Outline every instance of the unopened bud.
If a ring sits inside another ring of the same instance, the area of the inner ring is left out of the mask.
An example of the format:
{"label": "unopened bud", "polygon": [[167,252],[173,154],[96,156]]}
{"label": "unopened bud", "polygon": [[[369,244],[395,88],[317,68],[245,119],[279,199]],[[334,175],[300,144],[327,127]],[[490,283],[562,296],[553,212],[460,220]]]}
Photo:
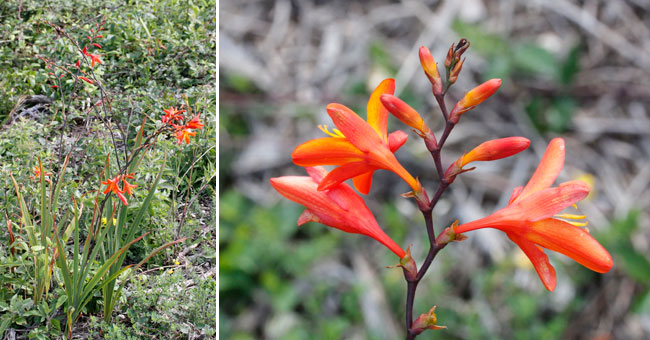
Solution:
{"label": "unopened bud", "polygon": [[446,69],[449,69],[452,65],[453,60],[454,62],[454,45],[452,42],[452,44],[448,51],[444,64]]}
{"label": "unopened bud", "polygon": [[437,317],[435,313],[437,306],[433,306],[428,313],[422,314],[415,320],[411,326],[411,332],[416,335],[419,334],[428,329],[436,330],[445,329],[448,327],[444,326],[437,326]]}
{"label": "unopened bud", "polygon": [[446,244],[453,241],[460,242],[468,238],[463,234],[456,234],[453,229],[459,224],[457,219],[450,227],[448,227],[439,234],[435,241],[436,246],[440,246]]}
{"label": "unopened bud", "polygon": [[467,92],[465,96],[455,105],[450,114],[450,121],[453,123],[457,123],[462,114],[472,109],[494,94],[499,88],[501,84],[501,79],[491,79]]}
{"label": "unopened bud", "polygon": [[427,77],[432,85],[434,95],[442,95],[442,81],[439,74],[436,63],[430,51],[426,47],[422,46],[419,50],[419,55],[422,67]]}
{"label": "unopened bud", "polygon": [[417,111],[399,98],[389,94],[382,94],[380,99],[385,108],[398,119],[405,124],[418,130],[423,134],[430,130]]}
{"label": "unopened bud", "polygon": [[462,60],[462,61],[455,63],[455,64],[451,70],[450,72],[449,79],[449,83],[451,84],[455,83],[458,77],[464,63],[465,59]]}

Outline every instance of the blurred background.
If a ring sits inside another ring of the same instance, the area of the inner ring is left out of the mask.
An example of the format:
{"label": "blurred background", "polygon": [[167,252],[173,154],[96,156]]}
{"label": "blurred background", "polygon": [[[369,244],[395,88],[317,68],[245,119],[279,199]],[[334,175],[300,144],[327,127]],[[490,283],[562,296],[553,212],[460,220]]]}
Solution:
{"label": "blurred background", "polygon": [[[457,219],[464,222],[483,217],[506,205],[513,188],[527,182],[551,138],[562,135],[566,141],[567,161],[558,181],[581,179],[592,185],[592,194],[579,204],[579,211],[588,217],[590,233],[612,253],[615,268],[605,275],[594,273],[562,255],[547,251],[559,277],[555,292],[546,291],[527,258],[503,233],[492,229],[472,232],[466,242],[452,244],[441,252],[416,291],[415,316],[437,304],[438,323],[450,329],[422,334],[419,339],[650,339],[650,2],[643,0],[532,1],[524,0],[486,1],[398,1],[256,0],[244,1],[220,1],[219,59],[220,181],[219,256],[220,336],[231,339],[402,339],[406,287],[401,270],[385,268],[396,263],[396,256],[370,238],[348,234],[312,222],[298,229],[296,221],[303,208],[272,191],[268,178],[305,172],[291,163],[292,148],[310,139],[324,136],[316,125],[332,124],[324,108],[330,102],[344,103],[364,117],[368,95],[383,78],[396,78],[397,95],[419,111],[438,135],[444,123],[417,58],[417,48],[427,46],[440,64],[450,45],[465,37],[471,43],[461,75],[446,97],[449,108],[468,90],[489,78],[503,78],[503,87],[480,107],[464,115],[445,146],[442,164],[448,164],[486,139],[523,135],[532,141],[530,149],[510,159],[478,164],[477,169],[458,177],[433,212],[438,232]],[[423,220],[413,202],[398,195],[409,190],[396,175],[380,170],[366,202],[385,231],[403,247],[410,245],[417,263],[421,264],[428,249]],[[432,193],[437,180],[433,163],[420,140],[397,120],[390,116],[389,131],[401,129],[411,134],[408,142],[395,156]]]}

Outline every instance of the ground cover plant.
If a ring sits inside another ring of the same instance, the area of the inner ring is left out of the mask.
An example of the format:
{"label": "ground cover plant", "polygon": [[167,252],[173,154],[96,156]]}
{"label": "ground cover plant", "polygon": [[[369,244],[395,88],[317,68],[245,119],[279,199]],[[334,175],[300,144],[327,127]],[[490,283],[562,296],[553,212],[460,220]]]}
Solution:
{"label": "ground cover plant", "polygon": [[[204,302],[214,300],[215,263],[214,202],[216,171],[214,79],[214,52],[215,46],[214,1],[185,2],[173,1],[128,3],[117,1],[99,4],[83,1],[19,1],[0,4],[3,29],[0,48],[0,85],[5,94],[0,101],[0,155],[3,219],[0,235],[0,338],[39,339],[66,338],[120,338],[120,333],[129,338],[172,337],[214,337],[215,306]],[[182,291],[188,294],[157,294],[155,300],[144,298],[149,290],[161,290]],[[182,302],[185,308],[171,311]]]}

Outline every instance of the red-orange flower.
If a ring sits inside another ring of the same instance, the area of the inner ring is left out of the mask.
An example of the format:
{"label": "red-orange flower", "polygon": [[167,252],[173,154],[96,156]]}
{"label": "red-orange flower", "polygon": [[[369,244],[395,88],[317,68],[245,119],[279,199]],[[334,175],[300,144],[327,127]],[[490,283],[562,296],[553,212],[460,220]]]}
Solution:
{"label": "red-orange flower", "polygon": [[94,67],[95,62],[99,63],[97,64],[102,64],[102,62],[100,58],[98,58],[102,56],[101,55],[97,55],[87,52],[85,53],[89,58],[90,56],[91,62],[91,67]]}
{"label": "red-orange flower", "polygon": [[161,118],[162,123],[172,122],[175,121],[183,119],[182,113],[186,111],[187,110],[179,110],[175,107],[171,107],[168,109],[164,109],[165,115]]}
{"label": "red-orange flower", "polygon": [[190,136],[195,136],[197,132],[192,132],[192,130],[187,128],[186,126],[176,126],[176,127],[177,144],[182,144],[183,140],[187,143],[188,145],[190,140]]}
{"label": "red-orange flower", "polygon": [[205,125],[204,124],[200,122],[200,113],[199,113],[188,122],[186,126],[187,128],[196,129],[203,129],[201,128]]}
{"label": "red-orange flower", "polygon": [[613,265],[611,256],[588,232],[580,227],[587,223],[568,222],[562,219],[583,219],[584,216],[568,214],[557,214],[561,211],[587,196],[590,187],[585,183],[580,181],[565,182],[556,187],[550,187],[557,177],[563,166],[565,152],[563,139],[557,138],[551,141],[537,169],[526,186],[515,188],[508,206],[484,218],[455,227],[453,231],[457,234],[488,227],[504,231],[510,239],[518,245],[531,261],[545,287],[551,292],[556,286],[556,273],[541,247],[561,253],[590,269],[600,273],[607,273]]}
{"label": "red-orange flower", "polygon": [[132,190],[135,188],[137,188],[137,185],[134,185],[127,182],[126,179],[134,179],[134,174],[132,173],[130,174],[126,174],[121,176],[121,180],[123,184],[123,188],[124,186],[123,192],[125,192],[130,195],[132,195]]}
{"label": "red-orange flower", "polygon": [[371,237],[384,245],[402,259],[407,253],[398,245],[381,229],[362,198],[347,184],[341,183],[332,186],[326,191],[319,190],[319,184],[328,176],[328,172],[322,167],[306,167],[309,176],[287,176],[275,178],[271,178],[270,182],[274,189],[288,199],[305,206],[306,210],[301,214],[298,220],[298,226],[313,221],[350,233],[362,234]]}
{"label": "red-orange flower", "polygon": [[320,128],[332,137],[315,139],[298,146],[292,153],[292,158],[295,164],[302,166],[329,165],[339,165],[320,182],[319,190],[326,190],[352,177],[354,185],[361,193],[368,194],[372,181],[372,175],[375,170],[384,169],[392,171],[398,175],[412,187],[415,192],[419,192],[421,188],[420,183],[408,173],[397,160],[393,153],[406,141],[407,137],[403,131],[397,131],[387,136],[387,120],[388,112],[381,103],[380,98],[381,94],[392,94],[394,90],[394,79],[386,79],[375,89],[370,98],[367,107],[368,121],[366,122],[350,109],[340,104],[331,104],[327,105],[327,111],[338,129],[333,129],[334,133],[327,131],[327,126]]}
{"label": "red-orange flower", "polygon": [[[35,180],[40,178],[41,172],[40,168],[39,166],[35,166],[34,165],[33,170],[34,175],[29,177],[30,179]],[[46,172],[43,173],[44,177],[47,177],[52,175],[52,173]]]}
{"label": "red-orange flower", "polygon": [[102,193],[107,194],[111,192],[115,193],[116,195],[124,205],[127,205],[128,203],[124,195],[123,196],[124,191],[119,188],[118,184],[122,176],[117,176],[117,177],[104,181],[101,183],[107,186],[104,192]]}

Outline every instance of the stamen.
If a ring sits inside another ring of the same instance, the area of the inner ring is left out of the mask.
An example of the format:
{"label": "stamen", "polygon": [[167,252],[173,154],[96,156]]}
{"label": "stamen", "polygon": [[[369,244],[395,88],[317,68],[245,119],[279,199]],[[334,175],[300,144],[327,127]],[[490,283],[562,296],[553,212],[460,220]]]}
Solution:
{"label": "stamen", "polygon": [[588,221],[582,222],[568,222],[567,220],[567,223],[571,224],[577,227],[583,227],[587,225],[588,225]]}
{"label": "stamen", "polygon": [[578,208],[576,204],[571,205],[577,210]]}
{"label": "stamen", "polygon": [[345,137],[341,131],[337,129],[332,129],[333,133],[329,131],[327,125],[318,125],[319,129],[329,136],[337,138],[345,138]]}
{"label": "stamen", "polygon": [[587,217],[584,215],[580,215],[568,214],[562,213],[564,214],[556,214],[555,217],[562,218],[579,220],[580,219],[584,219]]}

